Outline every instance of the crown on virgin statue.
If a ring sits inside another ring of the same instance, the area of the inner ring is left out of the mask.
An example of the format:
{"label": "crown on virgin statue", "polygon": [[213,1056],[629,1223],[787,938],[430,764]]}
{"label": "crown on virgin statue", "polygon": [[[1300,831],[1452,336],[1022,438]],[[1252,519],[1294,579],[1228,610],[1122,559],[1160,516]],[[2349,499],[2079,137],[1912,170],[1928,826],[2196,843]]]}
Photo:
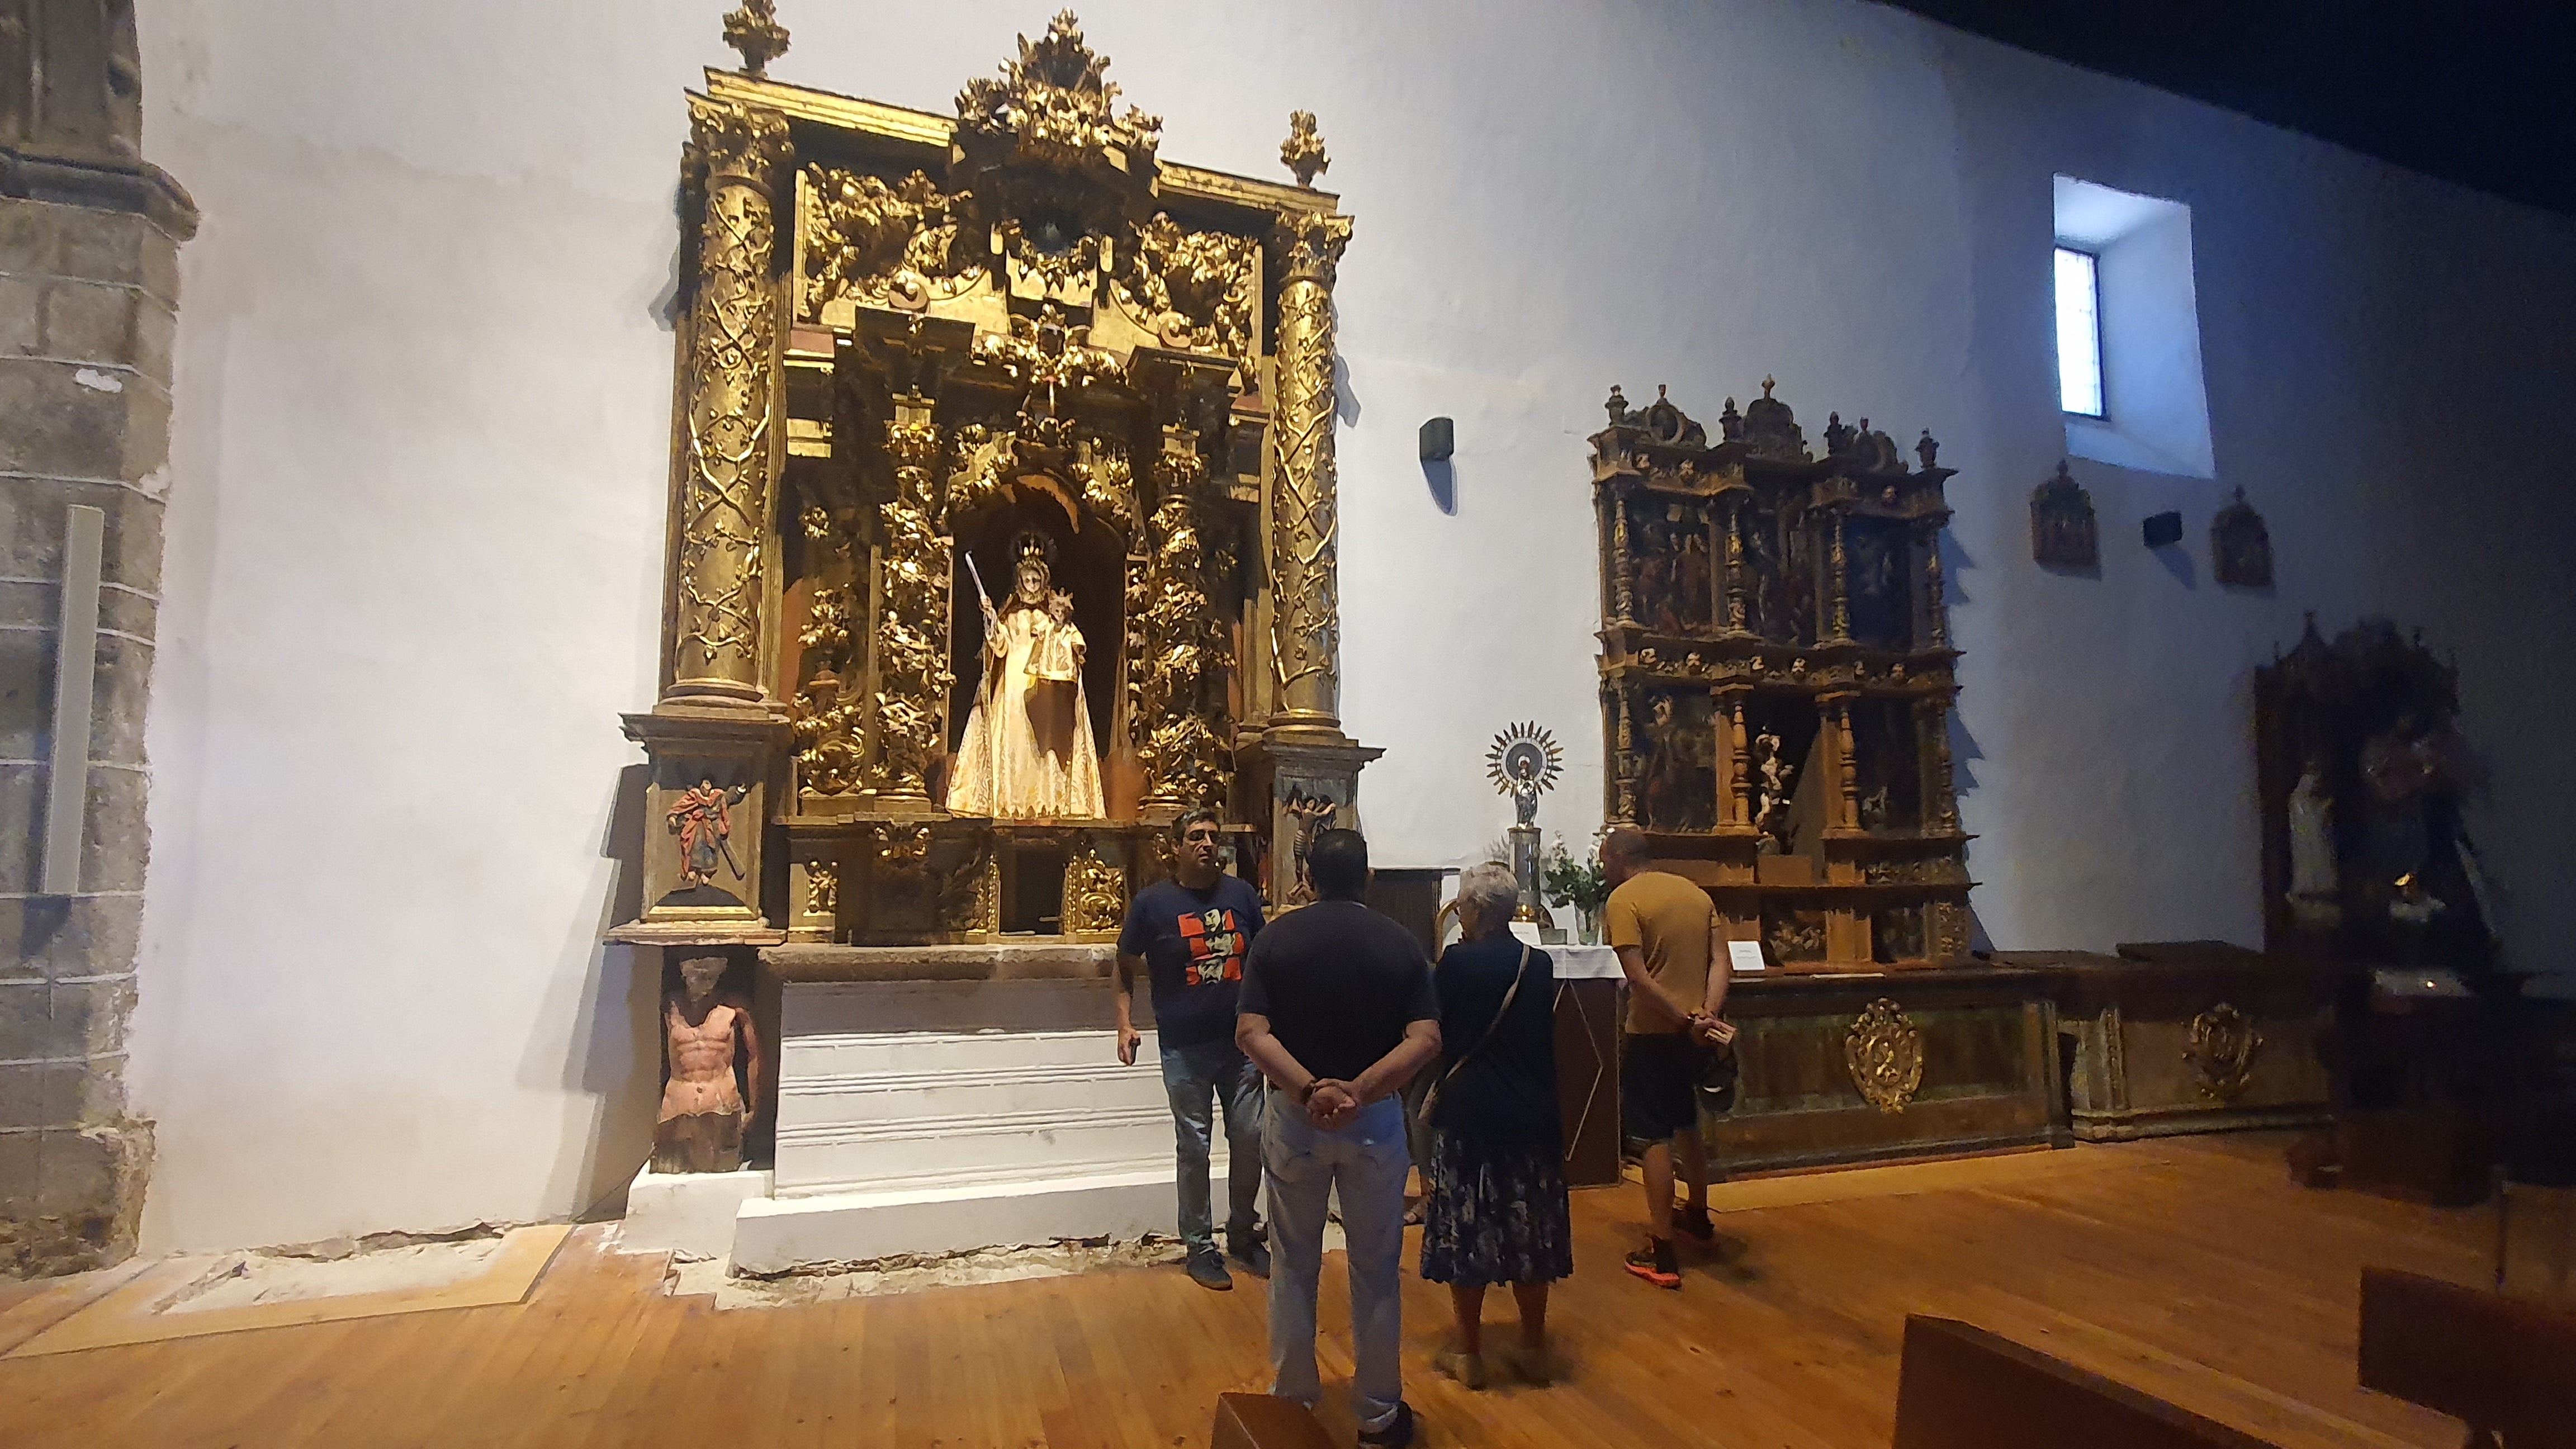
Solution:
{"label": "crown on virgin statue", "polygon": [[1012,543],[1011,552],[1015,567],[1034,559],[1048,566],[1051,574],[1056,548],[1054,541],[1044,533],[1034,530],[1027,530],[1016,536]]}

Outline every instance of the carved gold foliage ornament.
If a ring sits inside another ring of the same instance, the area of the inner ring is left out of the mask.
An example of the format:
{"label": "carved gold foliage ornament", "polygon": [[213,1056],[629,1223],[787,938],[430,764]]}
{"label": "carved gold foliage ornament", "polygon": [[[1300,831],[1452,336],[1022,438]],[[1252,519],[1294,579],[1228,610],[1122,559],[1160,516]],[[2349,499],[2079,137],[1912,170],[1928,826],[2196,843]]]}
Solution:
{"label": "carved gold foliage ornament", "polygon": [[1250,357],[1258,297],[1258,247],[1254,238],[1213,231],[1185,231],[1165,213],[1138,227],[1113,286],[1118,300],[1141,318],[1166,348],[1214,352],[1236,360]]}
{"label": "carved gold foliage ornament", "polygon": [[837,865],[829,861],[815,860],[806,864],[808,890],[807,911],[809,915],[829,917],[837,912],[839,877]]}
{"label": "carved gold foliage ornament", "polygon": [[871,832],[878,848],[880,864],[888,869],[900,872],[917,872],[924,868],[932,841],[932,831],[926,826],[879,825]]}
{"label": "carved gold foliage ornament", "polygon": [[2223,1001],[2196,1015],[2189,1024],[2186,1058],[2193,1066],[2200,1095],[2218,1102],[2231,1102],[2251,1086],[2253,1058],[2265,1042],[2251,1018]]}
{"label": "carved gold foliage ornament", "polygon": [[1070,470],[1077,475],[1084,507],[1095,517],[1102,519],[1132,540],[1142,524],[1130,464],[1124,449],[1104,444],[1092,448],[1090,456],[1075,463]]}
{"label": "carved gold foliage ornament", "polygon": [[1315,176],[1329,170],[1330,160],[1319,132],[1315,115],[1311,111],[1297,110],[1290,114],[1288,135],[1281,148],[1280,155],[1282,163],[1289,168],[1303,187],[1313,188]]}
{"label": "carved gold foliage ornament", "polygon": [[1924,1066],[1923,1050],[1919,1031],[1892,999],[1882,998],[1872,1002],[1855,1020],[1845,1036],[1845,1061],[1853,1083],[1864,1099],[1883,1113],[1902,1113],[1920,1087]]}
{"label": "carved gold foliage ornament", "polygon": [[766,63],[786,53],[789,47],[789,32],[777,21],[774,0],[743,0],[742,4],[723,18],[723,32],[726,44],[740,53],[745,73],[756,77],[764,75]]}
{"label": "carved gold foliage ornament", "polygon": [[958,934],[998,930],[999,864],[990,832],[977,831],[966,857],[943,878],[938,899],[942,928]]}
{"label": "carved gold foliage ornament", "polygon": [[674,692],[759,697],[757,654],[763,559],[772,481],[773,404],[770,377],[781,322],[768,272],[774,234],[770,180],[787,156],[788,132],[783,117],[738,103],[691,96],[692,149],[706,176],[695,293],[691,310],[681,535],[678,552]]}
{"label": "carved gold foliage ornament", "polygon": [[834,674],[823,672],[803,686],[787,706],[799,793],[829,796],[851,793],[863,784],[859,734],[865,723],[865,709]]}
{"label": "carved gold foliage ornament", "polygon": [[986,268],[971,246],[959,244],[972,198],[969,192],[946,193],[918,170],[896,183],[845,169],[815,165],[805,168],[799,200],[803,284],[798,301],[799,316],[818,321],[826,304],[843,299],[913,312],[968,292],[984,277]]}
{"label": "carved gold foliage ornament", "polygon": [[1069,325],[1051,303],[1035,318],[1013,315],[1010,334],[978,333],[972,346],[975,362],[998,371],[1022,391],[1018,435],[1024,442],[1051,449],[1071,446],[1075,420],[1068,409],[1073,396],[1096,382],[1125,383],[1128,367],[1115,353],[1088,345],[1089,327]]}
{"label": "carved gold foliage ornament", "polygon": [[1233,659],[1211,600],[1211,580],[1193,501],[1206,469],[1188,430],[1173,429],[1156,464],[1161,503],[1146,526],[1151,552],[1130,593],[1133,646],[1130,658],[1130,715],[1146,800],[1161,804],[1203,805],[1223,801],[1231,790],[1232,761],[1218,708],[1210,703]]}
{"label": "carved gold foliage ornament", "polygon": [[1094,847],[1087,845],[1068,861],[1064,879],[1062,928],[1069,933],[1094,933],[1118,930],[1126,912],[1125,873],[1101,858]]}
{"label": "carved gold foliage ornament", "polygon": [[1040,41],[1018,36],[1019,57],[1004,64],[1002,77],[970,80],[956,99],[959,122],[968,129],[1013,139],[1022,157],[1073,160],[1100,157],[1129,170],[1150,166],[1159,145],[1161,120],[1130,105],[1122,116],[1113,111],[1119,87],[1104,80],[1109,60],[1090,51],[1073,11],[1059,12]]}
{"label": "carved gold foliage ornament", "polygon": [[[879,687],[875,695],[880,742],[876,787],[882,795],[904,799],[927,798],[927,767],[941,745],[947,693],[952,682],[947,633],[952,549],[933,488],[940,447],[937,426],[921,419],[900,417],[887,425],[887,450],[894,464],[895,496],[880,510],[885,529],[882,625],[876,641]],[[916,401],[897,405],[900,413],[927,415],[927,404]]]}

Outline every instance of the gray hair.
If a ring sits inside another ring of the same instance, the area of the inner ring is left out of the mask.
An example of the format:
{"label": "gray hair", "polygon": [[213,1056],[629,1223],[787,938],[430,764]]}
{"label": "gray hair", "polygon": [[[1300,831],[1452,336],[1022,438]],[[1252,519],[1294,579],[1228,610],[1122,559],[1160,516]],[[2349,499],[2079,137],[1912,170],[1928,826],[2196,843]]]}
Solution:
{"label": "gray hair", "polygon": [[1462,913],[1472,912],[1481,928],[1489,930],[1507,925],[1513,918],[1520,900],[1520,885],[1511,868],[1498,862],[1487,862],[1469,867],[1460,875],[1458,901]]}

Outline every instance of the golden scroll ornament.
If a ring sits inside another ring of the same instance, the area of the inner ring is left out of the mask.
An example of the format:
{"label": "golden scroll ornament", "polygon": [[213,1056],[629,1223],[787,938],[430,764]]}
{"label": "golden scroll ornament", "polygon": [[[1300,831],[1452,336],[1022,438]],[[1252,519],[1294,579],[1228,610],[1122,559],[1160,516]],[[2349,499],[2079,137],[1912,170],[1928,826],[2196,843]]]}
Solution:
{"label": "golden scroll ornament", "polygon": [[1925,1065],[1920,1032],[1892,999],[1882,998],[1872,1002],[1854,1021],[1845,1037],[1845,1060],[1852,1082],[1865,1100],[1885,1114],[1901,1113],[1919,1090]]}
{"label": "golden scroll ornament", "polygon": [[2199,1094],[2215,1102],[2231,1102],[2251,1087],[2253,1058],[2265,1042],[2251,1018],[2223,1001],[2196,1015],[2189,1024],[2186,1059],[2193,1066]]}
{"label": "golden scroll ornament", "polygon": [[838,906],[839,876],[837,865],[831,861],[816,860],[805,863],[808,889],[807,914],[829,918],[835,914]]}
{"label": "golden scroll ornament", "polygon": [[1102,859],[1094,847],[1086,845],[1067,862],[1064,880],[1062,928],[1069,933],[1093,933],[1115,931],[1122,925],[1126,909],[1124,872]]}

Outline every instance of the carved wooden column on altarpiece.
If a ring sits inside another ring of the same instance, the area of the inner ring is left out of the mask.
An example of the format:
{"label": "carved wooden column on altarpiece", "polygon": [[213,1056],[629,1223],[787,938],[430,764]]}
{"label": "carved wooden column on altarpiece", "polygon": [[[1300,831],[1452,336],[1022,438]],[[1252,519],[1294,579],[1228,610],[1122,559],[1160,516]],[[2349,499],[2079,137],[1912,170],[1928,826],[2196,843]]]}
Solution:
{"label": "carved wooden column on altarpiece", "polygon": [[1286,272],[1279,299],[1272,432],[1274,460],[1272,504],[1273,656],[1278,703],[1270,726],[1338,736],[1338,641],[1335,344],[1331,292],[1340,255],[1351,237],[1351,220],[1335,213],[1285,214],[1278,224],[1277,242]]}
{"label": "carved wooden column on altarpiece", "polygon": [[1268,512],[1271,658],[1274,707],[1263,734],[1248,753],[1250,791],[1242,806],[1247,819],[1264,824],[1270,843],[1272,901],[1278,906],[1300,903],[1303,850],[1324,827],[1358,828],[1357,779],[1362,766],[1383,752],[1358,745],[1342,733],[1338,716],[1339,661],[1338,530],[1334,321],[1331,291],[1340,257],[1351,236],[1351,220],[1337,212],[1297,210],[1279,215],[1273,243],[1282,265],[1274,362]]}
{"label": "carved wooden column on altarpiece", "polygon": [[1143,813],[1159,823],[1176,817],[1185,808],[1226,802],[1233,770],[1225,742],[1211,727],[1206,702],[1211,682],[1231,666],[1231,649],[1215,619],[1211,602],[1212,517],[1201,507],[1207,491],[1207,466],[1194,429],[1167,424],[1152,473],[1158,504],[1144,525],[1146,550],[1131,613],[1137,646],[1130,659],[1130,720],[1140,769]]}
{"label": "carved wooden column on altarpiece", "polygon": [[773,934],[762,910],[760,859],[773,761],[785,735],[785,719],[768,696],[762,659],[769,525],[783,445],[778,419],[784,298],[776,269],[775,188],[790,156],[787,123],[773,111],[691,95],[690,164],[704,179],[686,330],[682,333],[665,687],[654,711],[625,716],[625,732],[652,757],[646,821],[644,914],[633,940],[748,940]]}
{"label": "carved wooden column on altarpiece", "polygon": [[931,813],[926,774],[945,743],[948,692],[953,681],[949,639],[952,544],[941,517],[938,471],[941,443],[930,397],[902,394],[893,399],[894,417],[887,425],[886,446],[894,477],[894,498],[883,506],[881,631],[877,642],[877,750],[873,782],[879,809]]}

